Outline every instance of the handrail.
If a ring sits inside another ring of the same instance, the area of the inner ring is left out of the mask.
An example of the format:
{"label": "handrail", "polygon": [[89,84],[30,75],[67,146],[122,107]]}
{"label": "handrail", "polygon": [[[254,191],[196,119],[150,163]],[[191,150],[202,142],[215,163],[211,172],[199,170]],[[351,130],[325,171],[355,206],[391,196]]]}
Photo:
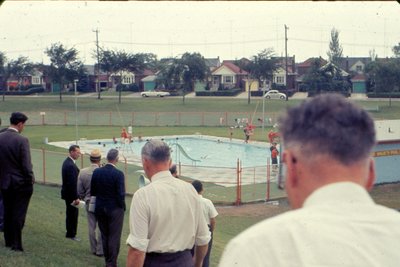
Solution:
{"label": "handrail", "polygon": [[180,152],[187,158],[190,160],[192,160],[194,162],[199,162],[202,160],[195,159],[189,156],[182,146],[181,145],[177,143],[174,143],[171,145],[175,145],[178,149],[179,147]]}

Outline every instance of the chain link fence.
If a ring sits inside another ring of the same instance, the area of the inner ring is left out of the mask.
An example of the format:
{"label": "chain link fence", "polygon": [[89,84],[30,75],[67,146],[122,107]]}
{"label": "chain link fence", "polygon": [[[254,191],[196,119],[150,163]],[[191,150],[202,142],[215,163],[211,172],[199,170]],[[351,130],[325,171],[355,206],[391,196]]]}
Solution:
{"label": "chain link fence", "polygon": [[[271,200],[285,196],[284,190],[278,190],[278,183],[279,171],[273,171],[270,165],[253,167],[242,168],[239,159],[236,168],[206,166],[208,167],[200,166],[185,165],[178,163],[178,174],[184,180],[190,182],[200,176],[205,188],[204,196],[210,199],[217,204],[237,204]],[[50,151],[43,149],[32,149],[31,152],[36,182],[44,184],[61,186],[62,181],[61,176],[61,170],[62,164],[68,154]],[[140,161],[127,160],[122,156],[117,166],[125,175],[126,193],[133,194],[139,187],[139,177],[143,172]],[[76,163],[80,169],[90,166],[89,155],[84,154],[78,159]]]}
{"label": "chain link fence", "polygon": [[[278,113],[272,113],[264,114],[264,119],[262,113],[238,112],[111,112],[89,111],[79,111],[76,113],[73,111],[48,111],[47,110],[34,112],[24,112],[29,118],[26,125],[58,125],[71,126],[75,125],[84,126],[124,126],[128,125],[137,126],[224,126],[228,127],[237,126],[242,126],[249,122],[256,126],[261,126],[263,121],[265,127],[272,126],[276,123],[278,117]],[[0,117],[4,119],[4,124],[7,125],[4,118],[8,118],[11,114],[0,111]]]}

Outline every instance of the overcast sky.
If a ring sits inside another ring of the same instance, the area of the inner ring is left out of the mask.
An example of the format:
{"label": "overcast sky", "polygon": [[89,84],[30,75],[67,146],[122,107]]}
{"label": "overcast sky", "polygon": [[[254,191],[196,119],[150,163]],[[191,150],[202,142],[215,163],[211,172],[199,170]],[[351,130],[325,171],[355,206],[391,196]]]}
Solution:
{"label": "overcast sky", "polygon": [[152,52],[160,58],[179,55],[185,52],[200,52],[205,58],[235,59],[250,57],[267,48],[272,48],[277,56],[285,56],[285,23],[288,28],[288,56],[296,55],[296,62],[301,62],[310,57],[326,56],[330,39],[330,31],[334,27],[340,31],[339,40],[343,47],[343,55],[354,57],[369,56],[369,51],[374,50],[379,57],[393,56],[392,47],[400,42],[400,5],[396,2],[287,2],[264,1],[230,2],[147,2],[47,1],[5,1],[0,8],[0,51],[4,52],[9,59],[15,59],[20,55],[29,57],[31,61],[49,63],[43,51],[53,43],[60,42],[68,47],[76,47],[84,64],[93,64],[96,35],[94,30],[99,29],[99,43],[101,47],[136,53],[141,52]]}

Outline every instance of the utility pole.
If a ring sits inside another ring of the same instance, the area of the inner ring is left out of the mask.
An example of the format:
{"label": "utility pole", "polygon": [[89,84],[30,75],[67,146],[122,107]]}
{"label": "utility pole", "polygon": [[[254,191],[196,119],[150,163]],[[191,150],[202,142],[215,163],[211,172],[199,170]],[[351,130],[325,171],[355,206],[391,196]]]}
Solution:
{"label": "utility pole", "polygon": [[288,64],[287,47],[287,40],[288,42],[287,34],[287,30],[290,28],[288,28],[285,23],[284,28],[285,26],[285,77],[286,93],[286,101],[288,101]]}
{"label": "utility pole", "polygon": [[97,56],[97,60],[96,77],[96,86],[98,93],[98,99],[101,99],[101,94],[99,78],[100,72],[99,54],[99,50],[98,37],[99,30],[96,28],[97,29],[92,31],[96,33],[96,42]]}

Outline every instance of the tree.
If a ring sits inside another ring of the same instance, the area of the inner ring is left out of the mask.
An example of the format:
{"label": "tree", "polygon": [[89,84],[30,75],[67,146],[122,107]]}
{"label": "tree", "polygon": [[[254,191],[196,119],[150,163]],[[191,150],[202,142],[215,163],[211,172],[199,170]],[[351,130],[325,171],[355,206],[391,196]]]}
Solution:
{"label": "tree", "polygon": [[338,66],[340,66],[341,61],[343,53],[343,49],[339,42],[339,31],[334,28],[331,31],[331,40],[329,46],[329,50],[327,53],[330,62],[331,62]]}
{"label": "tree", "polygon": [[206,64],[203,56],[199,53],[184,53],[180,61],[181,70],[183,71],[183,80],[185,84],[184,88],[190,91],[194,91],[195,83],[197,81],[205,81],[209,74],[209,70]]}
{"label": "tree", "polygon": [[396,58],[400,58],[400,43],[397,44],[399,45],[395,45],[392,49],[393,52]]}
{"label": "tree", "polygon": [[306,85],[310,96],[317,94],[328,92],[333,92],[340,93],[344,95],[348,96],[351,88],[351,85],[348,79],[348,75],[345,74],[341,69],[331,62],[322,66],[322,60],[317,59],[312,62],[312,67],[309,72],[305,76],[303,81]]}
{"label": "tree", "polygon": [[78,58],[78,51],[74,48],[69,48],[65,47],[60,43],[54,43],[49,48],[44,51],[50,59],[51,64],[48,69],[48,74],[52,81],[61,84],[60,93],[60,102],[62,102],[62,91],[66,82],[71,83],[80,76],[84,73],[84,67],[82,62]]}
{"label": "tree", "polygon": [[252,58],[252,62],[247,66],[243,66],[245,70],[250,72],[251,76],[257,79],[261,83],[264,81],[271,81],[273,77],[273,73],[277,68],[277,58],[273,59],[274,53],[273,48],[268,48],[270,49],[265,49],[256,55],[255,54]]}
{"label": "tree", "polygon": [[157,82],[163,84],[167,89],[176,88],[180,88],[182,85],[183,93],[183,104],[184,102],[185,91],[194,91],[195,83],[198,81],[205,81],[210,73],[203,56],[199,53],[185,53],[179,58],[170,58],[161,60],[161,65],[160,71],[158,75]]}
{"label": "tree", "polygon": [[400,90],[400,60],[397,58],[390,59],[386,59],[374,61],[369,63],[366,67],[366,72],[371,90],[377,93],[388,93]]}
{"label": "tree", "polygon": [[20,56],[15,60],[11,60],[7,61],[5,56],[3,54],[2,65],[1,69],[2,67],[1,73],[2,71],[3,80],[4,92],[7,88],[7,81],[8,81],[10,77],[15,77],[18,81],[18,89],[21,89],[22,85],[22,77],[27,74],[31,72],[33,69],[33,64],[29,61],[27,57]]}
{"label": "tree", "polygon": [[135,54],[131,54],[124,51],[116,51],[104,49],[101,49],[99,57],[100,59],[100,68],[110,74],[118,76],[116,79],[117,83],[117,89],[119,92],[119,103],[121,103],[122,82],[123,74],[126,71],[135,73],[139,73],[143,71],[148,65],[153,64],[157,57],[153,54],[141,53]]}

